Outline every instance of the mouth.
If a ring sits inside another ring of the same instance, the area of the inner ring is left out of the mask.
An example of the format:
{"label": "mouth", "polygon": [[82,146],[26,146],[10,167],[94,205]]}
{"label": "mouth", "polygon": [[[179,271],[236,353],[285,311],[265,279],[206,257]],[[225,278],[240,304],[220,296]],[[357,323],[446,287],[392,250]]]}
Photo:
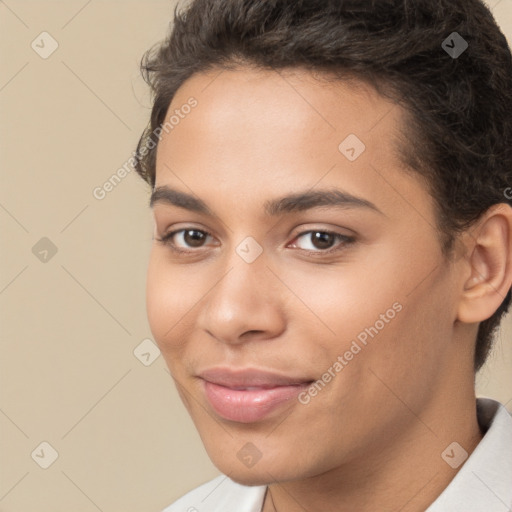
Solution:
{"label": "mouth", "polygon": [[235,370],[227,368],[213,368],[202,372],[198,376],[203,380],[202,386],[206,399],[216,414],[226,420],[242,423],[252,423],[263,420],[273,412],[281,408],[295,398],[315,380],[294,377],[267,371],[262,371],[251,369],[245,369]]}

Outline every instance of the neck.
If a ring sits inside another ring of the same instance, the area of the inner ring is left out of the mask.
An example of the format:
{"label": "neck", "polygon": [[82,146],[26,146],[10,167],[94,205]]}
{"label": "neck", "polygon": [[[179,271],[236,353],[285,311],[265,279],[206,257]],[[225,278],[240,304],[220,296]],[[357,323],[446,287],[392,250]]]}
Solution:
{"label": "neck", "polygon": [[455,441],[470,455],[482,437],[476,415],[476,400],[473,386],[468,385],[465,393],[442,393],[437,401],[418,412],[409,410],[410,420],[406,428],[401,430],[394,439],[387,438],[382,441],[380,450],[371,449],[366,453],[362,453],[355,459],[322,475],[302,480],[269,485],[262,512],[303,512],[307,510],[322,510],[326,512],[370,511],[377,510],[381,511],[422,512],[439,496],[462,467],[462,449],[455,445],[452,449],[446,450]]}

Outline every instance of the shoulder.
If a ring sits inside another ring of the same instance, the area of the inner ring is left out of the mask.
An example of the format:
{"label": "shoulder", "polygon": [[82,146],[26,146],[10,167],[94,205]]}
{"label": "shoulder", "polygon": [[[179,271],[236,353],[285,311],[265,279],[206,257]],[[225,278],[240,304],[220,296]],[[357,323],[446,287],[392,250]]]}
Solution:
{"label": "shoulder", "polygon": [[260,512],[262,506],[266,488],[265,486],[258,486],[252,487],[239,484],[233,481],[224,475],[222,475],[192,490],[167,507],[161,512]]}

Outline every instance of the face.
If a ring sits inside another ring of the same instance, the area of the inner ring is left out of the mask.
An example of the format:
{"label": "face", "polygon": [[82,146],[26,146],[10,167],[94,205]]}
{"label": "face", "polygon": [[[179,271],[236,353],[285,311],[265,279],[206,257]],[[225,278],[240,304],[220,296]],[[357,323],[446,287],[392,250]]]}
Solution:
{"label": "face", "polygon": [[[439,390],[446,376],[456,308],[452,266],[441,253],[432,200],[422,182],[402,168],[393,148],[403,122],[401,110],[361,83],[321,82],[305,71],[276,72],[243,69],[195,75],[182,85],[165,116],[179,115],[158,145],[153,206],[155,229],[147,282],[147,307],[151,330],[212,461],[222,471],[241,483],[256,484],[313,477],[379,453],[391,437],[406,433],[414,419],[409,410],[420,410],[439,399]],[[195,107],[183,109],[193,96]]]}

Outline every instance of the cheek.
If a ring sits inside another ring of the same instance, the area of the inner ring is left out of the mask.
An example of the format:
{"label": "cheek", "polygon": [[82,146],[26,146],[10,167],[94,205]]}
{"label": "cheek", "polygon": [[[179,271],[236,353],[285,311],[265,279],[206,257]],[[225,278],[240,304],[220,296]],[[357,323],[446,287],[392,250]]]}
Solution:
{"label": "cheek", "polygon": [[391,393],[389,388],[407,404],[417,404],[426,400],[429,395],[443,376],[443,366],[450,356],[450,343],[453,327],[452,300],[447,290],[444,277],[440,275],[431,282],[409,294],[403,293],[399,301],[403,308],[396,316],[368,345],[368,349],[361,360],[368,371],[368,375],[373,379],[376,393],[384,395]]}
{"label": "cheek", "polygon": [[160,254],[158,250],[153,249],[150,258],[147,275],[146,288],[146,302],[147,316],[151,331],[161,351],[165,353],[181,347],[184,337],[180,335],[187,327],[187,320],[194,305],[198,298],[197,291],[193,293],[186,276],[181,272],[172,272],[169,264],[165,262],[165,257]]}
{"label": "cheek", "polygon": [[[421,262],[420,257],[405,261],[399,258],[400,254],[392,253],[390,257],[381,257],[370,262],[361,260],[350,264],[350,268],[334,268],[294,280],[292,270],[284,279],[301,297],[305,297],[309,310],[321,320],[323,336],[314,338],[316,347],[323,355],[323,364],[332,363],[347,351],[350,366],[379,369],[393,381],[404,379],[424,379],[425,374],[432,374],[439,370],[439,362],[446,354],[446,347],[442,340],[449,339],[453,325],[453,298],[450,294],[448,269],[440,263],[432,273],[434,256]],[[378,270],[369,272],[370,267]]]}
{"label": "cheek", "polygon": [[351,341],[358,337],[364,341],[366,330],[376,326],[378,331],[387,330],[388,326],[399,315],[400,303],[401,287],[397,279],[387,281],[385,276],[378,276],[368,270],[369,264],[350,262],[344,266],[325,268],[299,274],[292,268],[281,272],[282,278],[307,307],[307,311],[298,300],[295,307],[296,322],[303,325],[306,318],[315,319],[315,327],[321,336],[312,337],[317,345],[321,344],[335,352],[349,348]]}

